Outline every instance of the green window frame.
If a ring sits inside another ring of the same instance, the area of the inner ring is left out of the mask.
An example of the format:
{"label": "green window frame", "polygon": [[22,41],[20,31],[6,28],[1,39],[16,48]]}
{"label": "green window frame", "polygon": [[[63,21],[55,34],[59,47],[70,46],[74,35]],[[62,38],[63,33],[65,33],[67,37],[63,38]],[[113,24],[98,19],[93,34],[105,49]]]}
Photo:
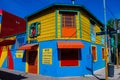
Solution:
{"label": "green window frame", "polygon": [[102,59],[105,60],[105,48],[102,48]]}
{"label": "green window frame", "polygon": [[32,38],[36,37],[40,35],[41,28],[41,24],[39,22],[35,22],[31,24],[29,30],[29,37]]}

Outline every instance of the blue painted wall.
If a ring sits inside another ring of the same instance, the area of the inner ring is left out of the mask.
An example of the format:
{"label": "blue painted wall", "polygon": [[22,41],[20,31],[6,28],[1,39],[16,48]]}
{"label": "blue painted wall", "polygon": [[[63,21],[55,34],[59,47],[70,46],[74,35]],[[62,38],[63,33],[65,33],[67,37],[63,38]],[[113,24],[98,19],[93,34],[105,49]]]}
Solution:
{"label": "blue painted wall", "polygon": [[24,71],[25,73],[25,60],[26,56],[25,55],[25,50],[23,54],[24,55],[23,58],[16,58],[16,52],[18,48],[19,47],[23,44],[27,43],[26,42],[26,34],[24,33],[17,35],[16,38],[17,39],[25,38],[23,40],[19,40],[22,42],[19,42],[19,41],[15,43],[15,44],[11,49],[12,54],[14,63],[14,70]]}
{"label": "blue painted wall", "polygon": [[7,57],[2,65],[2,68],[8,68],[7,61]]}
{"label": "blue painted wall", "polygon": [[[82,54],[82,49],[79,49],[79,55],[80,55],[79,66],[69,66],[69,67],[62,67],[60,66],[60,61],[57,59],[56,63],[58,64],[56,65],[57,66],[57,74],[56,77],[66,77],[66,76],[81,76],[84,75],[84,72],[85,72],[84,64],[85,65],[84,54]],[[71,40],[66,40],[70,42],[76,42],[76,40],[75,41],[71,41]],[[77,42],[80,42],[80,41],[77,41]],[[63,39],[62,41],[64,41]],[[56,45],[57,46],[57,44]],[[58,57],[57,58],[58,58]]]}
{"label": "blue painted wall", "polygon": [[97,61],[95,62],[93,62],[93,69],[94,71],[99,69],[105,67],[105,60],[102,59],[102,46],[96,44],[95,47],[96,45],[97,51]]}
{"label": "blue painted wall", "polygon": [[93,71],[92,60],[91,47],[91,43],[90,42],[82,41],[80,41],[84,44],[84,48],[82,48],[82,52],[83,64],[82,63],[83,67],[83,75],[90,74],[92,74]]}
{"label": "blue painted wall", "polygon": [[[58,60],[57,59],[58,56],[57,55],[58,51],[57,53],[57,45],[55,44],[57,44],[55,40],[50,40],[52,41],[46,41],[40,42],[39,46],[40,45],[39,49],[40,47],[40,74],[50,76],[56,76],[57,75],[56,70],[57,72],[57,66],[56,65]],[[45,48],[52,48],[52,64],[51,65],[47,64],[42,64],[42,49],[44,49]]]}
{"label": "blue painted wall", "polygon": [[[39,65],[40,71],[39,73],[43,75],[50,76],[58,77],[75,76],[82,76],[88,74],[92,74],[92,72],[105,66],[105,62],[106,61],[102,60],[102,47],[101,45],[93,44],[92,44],[89,42],[77,40],[68,40],[66,41],[72,42],[81,42],[83,43],[85,47],[80,49],[79,50],[80,57],[79,64],[81,65],[77,66],[63,67],[60,66],[59,54],[59,50],[57,46],[57,40],[51,40],[49,41],[43,41],[39,43],[40,48],[39,46],[40,51],[39,55],[40,61],[39,60],[40,67]],[[12,54],[14,62],[14,69],[17,70],[24,71],[25,73],[25,58],[26,60],[25,52],[23,58],[16,58],[16,53],[17,49],[16,44],[12,46],[11,49]],[[42,64],[42,50],[45,48],[52,48],[52,64]],[[95,45],[97,49],[97,57],[98,57],[96,62],[93,62],[91,52],[91,45]],[[23,42],[25,45],[26,38],[25,34],[20,34],[16,37],[17,39],[23,37],[25,38]],[[4,67],[6,68],[6,60],[3,66]],[[60,41],[64,41],[66,40],[58,40]]]}
{"label": "blue painted wall", "polygon": [[[97,52],[98,60],[95,62],[94,63],[92,59],[91,46],[92,44],[90,42],[82,41],[72,40],[72,42],[81,42],[83,43],[85,47],[78,50],[80,51],[79,54],[81,55],[81,59],[79,61],[80,66],[79,64],[79,66],[61,67],[60,65],[60,61],[58,56],[59,50],[57,47],[57,42],[56,40],[52,40],[50,41],[46,41],[40,42],[39,46],[40,44],[40,74],[50,76],[59,77],[74,76],[82,76],[88,74],[92,74],[94,69],[95,70],[96,70],[101,68],[105,66],[104,64],[104,60],[102,60],[102,47],[99,45],[94,44],[97,48]],[[52,60],[53,64],[51,65],[42,64],[42,49],[44,48],[52,48],[53,52]],[[64,41],[63,39],[62,41]],[[68,39],[67,41],[69,41]],[[71,40],[70,41],[71,43]]]}
{"label": "blue painted wall", "polygon": [[[83,41],[82,42],[85,46],[82,50],[84,61],[86,64],[87,65],[84,65],[85,70],[85,74],[92,74],[94,71],[99,69],[105,67],[105,62],[102,58],[102,48],[103,46],[97,44],[93,44],[89,42]],[[91,47],[92,45],[96,46],[97,52],[97,60],[95,63],[92,58]]]}

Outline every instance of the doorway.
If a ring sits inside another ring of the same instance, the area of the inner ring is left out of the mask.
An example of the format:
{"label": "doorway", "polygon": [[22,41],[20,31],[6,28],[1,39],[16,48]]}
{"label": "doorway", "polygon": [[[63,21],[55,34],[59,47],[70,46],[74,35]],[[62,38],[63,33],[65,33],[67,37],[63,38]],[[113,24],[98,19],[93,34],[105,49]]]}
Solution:
{"label": "doorway", "polygon": [[38,51],[36,50],[32,50],[34,51],[28,51],[28,72],[31,73],[37,74],[38,64]]}

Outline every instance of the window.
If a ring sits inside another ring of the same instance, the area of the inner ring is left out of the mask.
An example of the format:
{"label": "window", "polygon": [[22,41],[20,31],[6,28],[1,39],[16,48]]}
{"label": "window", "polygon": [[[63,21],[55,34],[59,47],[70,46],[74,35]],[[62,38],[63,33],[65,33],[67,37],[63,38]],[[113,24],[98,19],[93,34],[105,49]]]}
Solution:
{"label": "window", "polygon": [[102,59],[105,60],[105,48],[102,48]]}
{"label": "window", "polygon": [[97,57],[96,46],[92,46],[91,50],[92,52],[93,57],[93,61],[96,62],[97,61]]}
{"label": "window", "polygon": [[23,37],[19,37],[21,38],[17,38],[16,43],[16,48],[20,47],[20,46],[24,45],[24,39],[26,38]]}
{"label": "window", "polygon": [[105,38],[104,37],[106,36],[102,35],[101,36],[101,43],[104,44],[105,42]]}
{"label": "window", "polygon": [[63,66],[79,66],[79,53],[78,49],[60,49],[59,57],[60,61],[60,65]]}
{"label": "window", "polygon": [[62,24],[61,22],[62,28],[62,37],[67,38],[75,38],[76,36],[76,21],[75,17],[76,13],[69,12],[67,13],[62,13],[62,22],[61,20]]}
{"label": "window", "polygon": [[40,23],[36,22],[34,24],[33,22],[30,26],[29,33],[30,38],[32,38],[37,37],[40,33]]}
{"label": "window", "polygon": [[75,27],[75,15],[76,14],[72,13],[67,14],[69,13],[65,13],[63,14],[62,15],[62,27]]}
{"label": "window", "polygon": [[91,35],[91,40],[95,42],[96,40],[96,33],[95,28],[95,24],[94,20],[90,19],[90,25],[91,31],[90,29]]}

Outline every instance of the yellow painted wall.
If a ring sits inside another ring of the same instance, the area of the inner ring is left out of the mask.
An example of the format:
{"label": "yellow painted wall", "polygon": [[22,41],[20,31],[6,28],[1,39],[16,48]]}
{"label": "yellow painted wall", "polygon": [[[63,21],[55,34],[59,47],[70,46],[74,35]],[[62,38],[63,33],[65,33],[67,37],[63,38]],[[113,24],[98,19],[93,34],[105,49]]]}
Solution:
{"label": "yellow painted wall", "polygon": [[90,25],[89,16],[85,13],[81,11],[81,17],[80,15],[82,23],[81,26],[82,24],[82,40],[89,41],[90,41]]}
{"label": "yellow painted wall", "polygon": [[[80,39],[90,42],[91,41],[90,30],[90,18],[93,18],[87,14],[87,13],[82,10],[71,8],[67,8],[63,7],[65,8],[60,8],[57,10],[46,11],[33,16],[32,17],[31,19],[30,17],[30,21],[28,18],[28,28],[31,26],[29,25],[35,22],[40,22],[41,24],[41,28],[40,35],[36,38],[34,39],[38,39],[36,40],[40,41],[48,40],[57,39],[65,39],[69,40],[67,39],[82,40]],[[62,27],[61,20],[62,22],[61,17],[61,13],[58,12],[61,10],[66,10],[70,11],[74,10],[72,11],[76,10],[77,14],[76,15],[76,32],[77,38],[61,38],[62,33],[61,29]],[[94,43],[100,44],[101,42],[101,37],[99,36],[96,37],[96,42]],[[100,25],[96,23],[96,27],[95,28],[96,32],[100,32],[100,28],[99,27]],[[33,38],[29,38],[28,36],[28,41],[33,40]],[[57,38],[56,37],[56,30],[58,31],[57,34]],[[28,31],[27,35],[29,33]],[[81,38],[80,37],[81,34]]]}
{"label": "yellow painted wall", "polygon": [[7,55],[8,51],[6,46],[3,46],[2,49],[2,51],[0,59],[0,67],[2,67],[2,65],[7,57]]}
{"label": "yellow painted wall", "polygon": [[[91,35],[90,30],[90,16],[89,16],[85,13],[81,11],[81,15],[80,18],[81,16],[82,26],[82,40],[89,41],[91,41],[91,38],[90,33]],[[100,32],[101,30],[100,29],[100,25],[96,22],[95,26],[95,30],[96,32]],[[101,37],[100,36],[96,36],[96,42],[94,43],[98,44],[101,44]]]}
{"label": "yellow painted wall", "polygon": [[[96,36],[96,42],[97,44],[101,44],[101,36]],[[101,30],[100,29],[100,25],[96,24],[95,26],[95,30],[96,32],[100,32]]]}
{"label": "yellow painted wall", "polygon": [[[47,12],[37,15],[38,16],[34,15],[36,16],[34,17],[30,20],[28,20],[28,28],[30,28],[30,25],[35,22],[40,22],[41,24],[41,28],[40,31],[41,29],[40,34],[37,38],[38,41],[49,40],[56,38],[55,37],[55,29],[56,31],[55,26],[55,11],[51,11],[49,12],[48,10]],[[28,37],[28,40],[32,40],[33,39]],[[27,34],[28,34],[28,33],[27,32]]]}
{"label": "yellow painted wall", "polygon": [[10,36],[12,37],[4,38],[0,38],[0,42],[1,42],[5,40],[15,40],[16,38],[16,36]]}
{"label": "yellow painted wall", "polygon": [[16,39],[16,36],[13,36],[6,38],[6,40],[12,40]]}
{"label": "yellow painted wall", "polygon": [[62,15],[58,13],[60,12],[58,11],[57,10],[58,18],[58,38],[61,38],[61,19]]}
{"label": "yellow painted wall", "polygon": [[79,16],[80,18],[80,12],[77,12],[76,19],[76,28],[77,32],[76,30],[77,34],[77,39],[80,39],[80,21]]}
{"label": "yellow painted wall", "polygon": [[[2,67],[2,65],[7,57],[8,55],[8,48],[11,48],[12,45],[8,45],[10,46],[2,46],[2,51],[0,59],[0,67]],[[17,37],[16,36],[12,36],[4,39],[0,39],[0,42],[4,40],[13,40]]]}

